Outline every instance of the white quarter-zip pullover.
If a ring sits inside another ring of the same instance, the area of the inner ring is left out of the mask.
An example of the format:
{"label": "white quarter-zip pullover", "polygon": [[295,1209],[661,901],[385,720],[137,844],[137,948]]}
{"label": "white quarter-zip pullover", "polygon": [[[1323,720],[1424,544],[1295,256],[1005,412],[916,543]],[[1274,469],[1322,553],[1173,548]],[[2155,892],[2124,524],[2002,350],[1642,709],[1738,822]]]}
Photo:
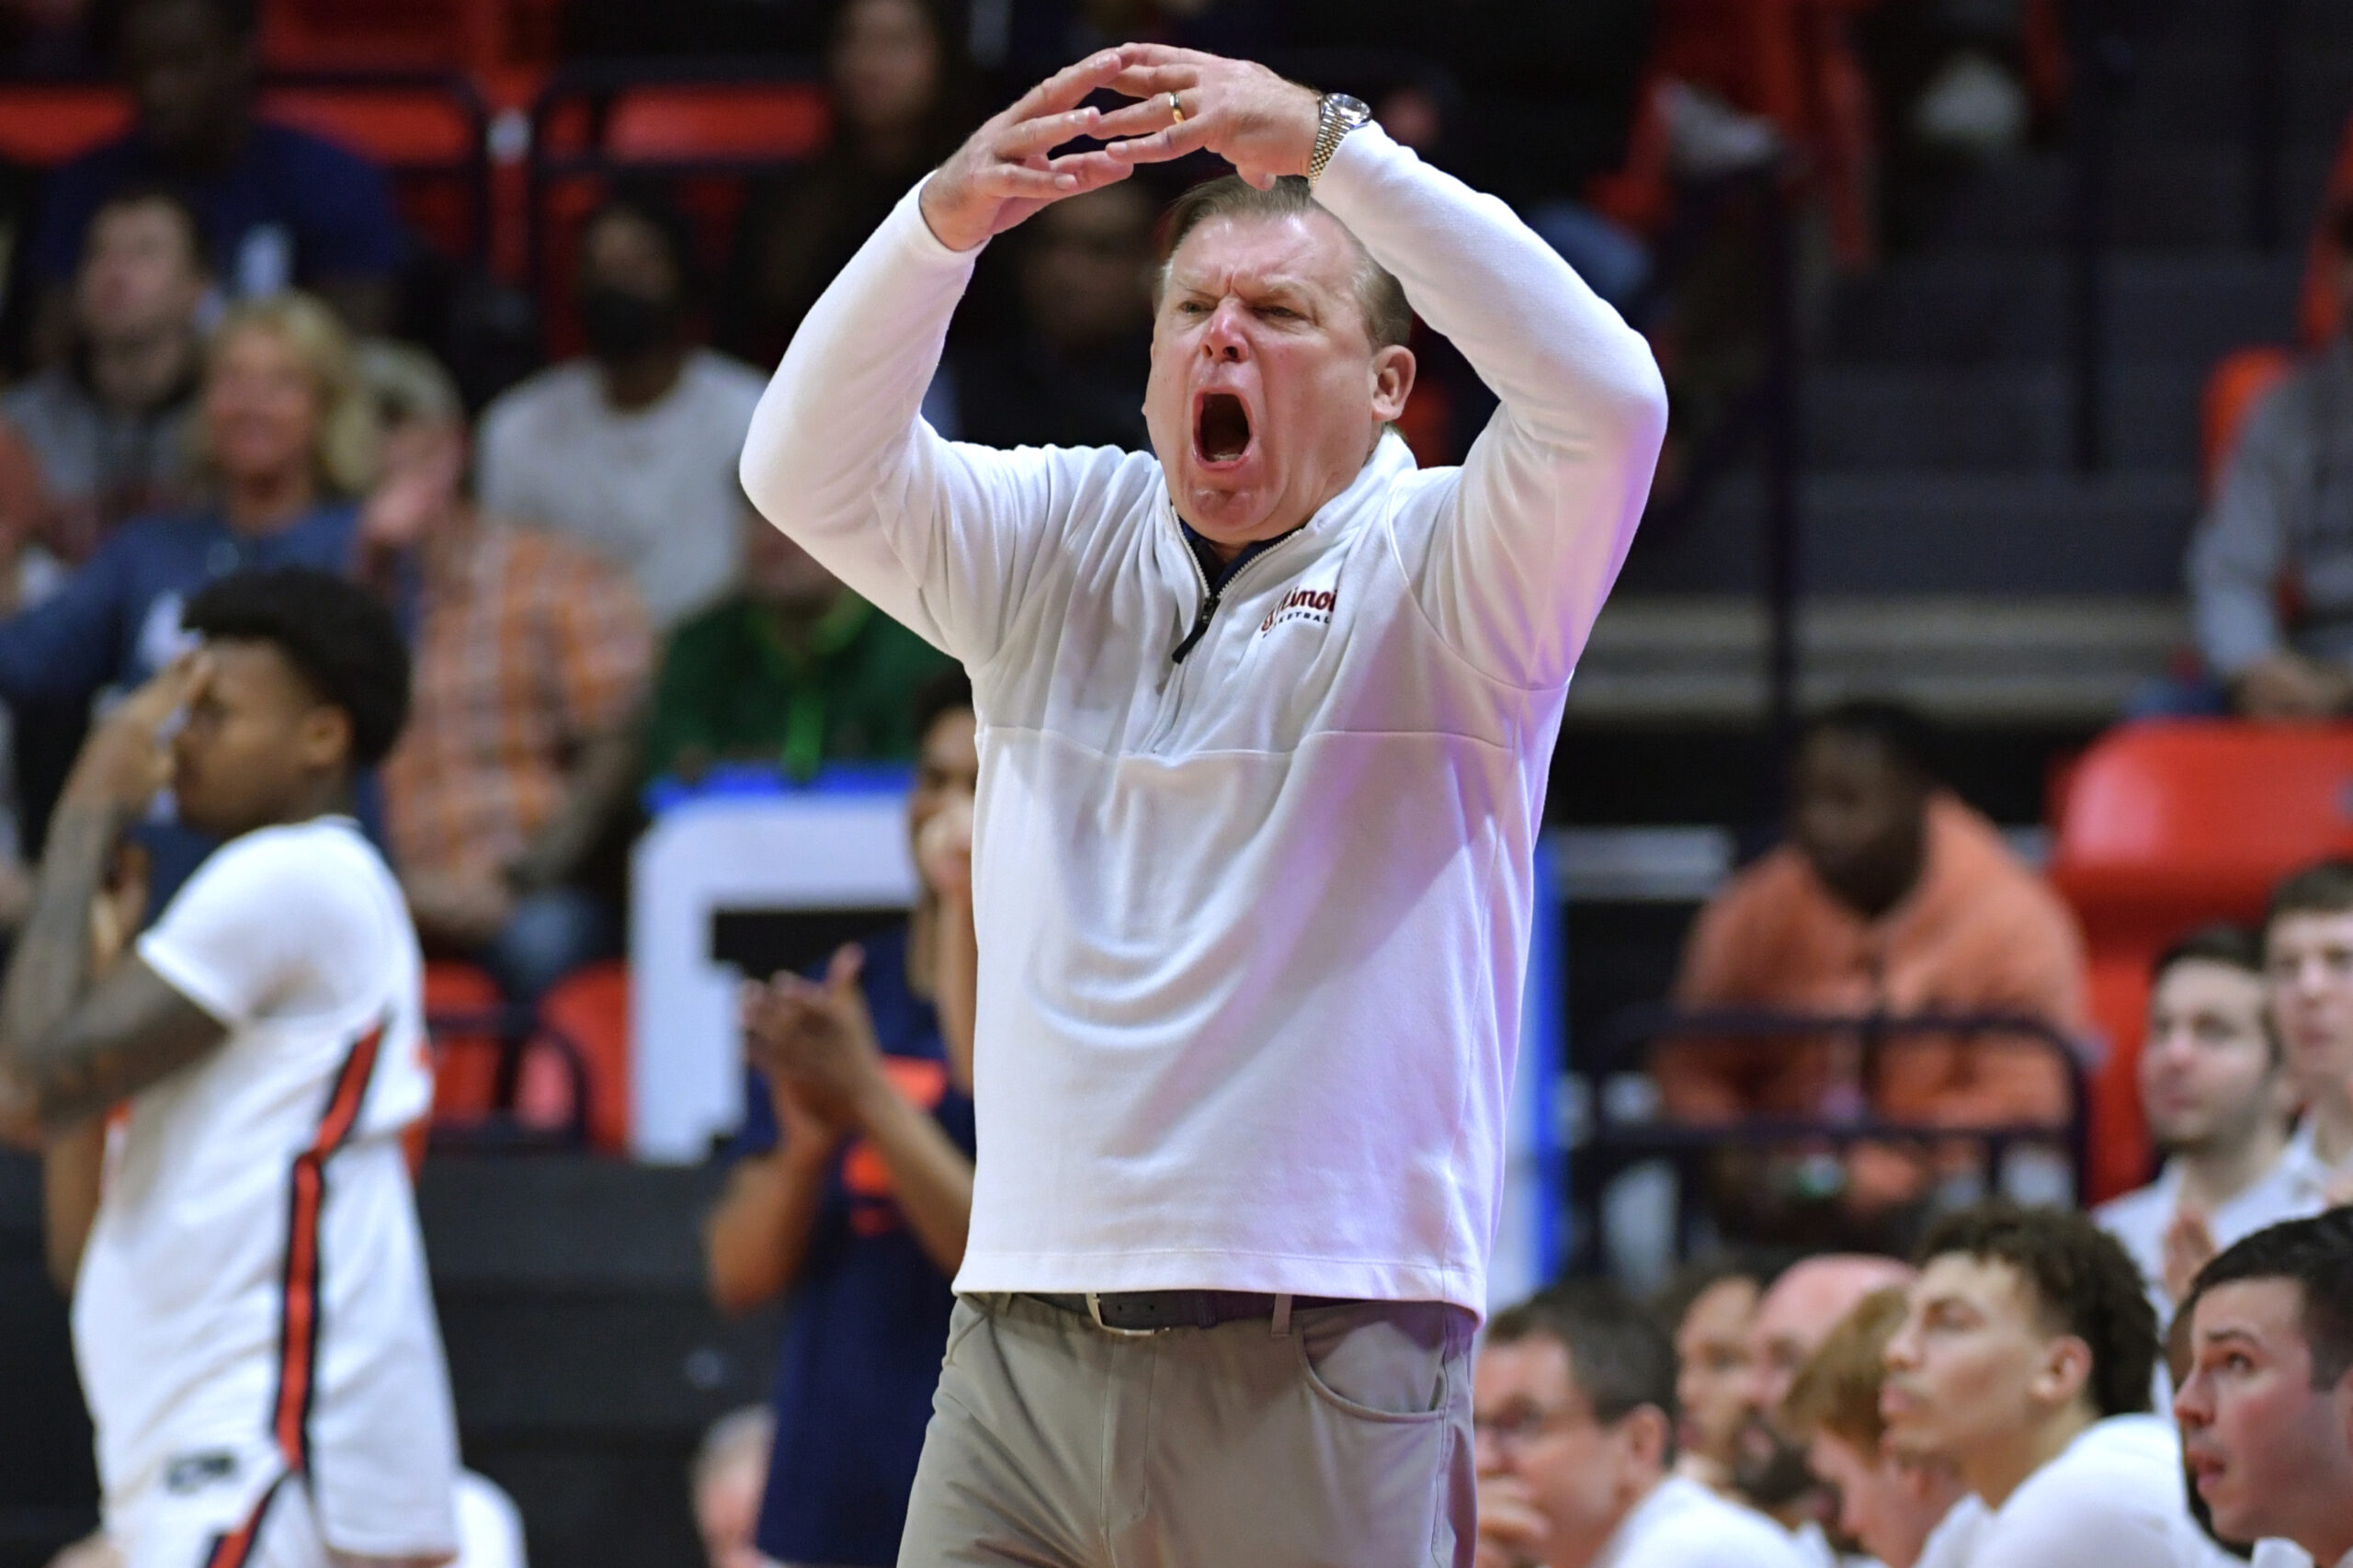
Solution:
{"label": "white quarter-zip pullover", "polygon": [[1154,456],[1106,449],[997,450],[944,441],[917,415],[974,260],[933,237],[911,192],[807,317],[755,415],[742,475],[759,509],[854,588],[968,665],[982,726],[974,869],[981,952],[976,1061],[979,1158],[961,1292],[1209,1289],[1453,1302],[1483,1314],[1529,929],[1534,840],[1568,678],[1639,521],[1664,430],[1665,392],[1647,346],[1514,215],[1367,126],[1344,141],[1317,192],[1478,369],[1503,404],[1461,468],[1420,471],[1394,435],[1309,523],[1239,567],[1184,661],[1173,659],[1209,595]]}

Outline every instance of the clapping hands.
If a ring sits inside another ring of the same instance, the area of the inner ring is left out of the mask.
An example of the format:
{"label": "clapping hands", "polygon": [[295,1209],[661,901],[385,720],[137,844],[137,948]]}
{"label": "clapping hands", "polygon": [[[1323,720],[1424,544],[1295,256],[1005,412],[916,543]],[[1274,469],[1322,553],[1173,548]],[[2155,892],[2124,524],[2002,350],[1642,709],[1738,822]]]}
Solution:
{"label": "clapping hands", "polygon": [[863,1108],[876,1091],[889,1092],[881,1055],[858,981],[865,955],[851,944],[835,951],[822,983],[788,972],[745,985],[740,1006],[748,1058],[770,1083],[778,1121],[788,1146],[831,1148],[862,1119]]}

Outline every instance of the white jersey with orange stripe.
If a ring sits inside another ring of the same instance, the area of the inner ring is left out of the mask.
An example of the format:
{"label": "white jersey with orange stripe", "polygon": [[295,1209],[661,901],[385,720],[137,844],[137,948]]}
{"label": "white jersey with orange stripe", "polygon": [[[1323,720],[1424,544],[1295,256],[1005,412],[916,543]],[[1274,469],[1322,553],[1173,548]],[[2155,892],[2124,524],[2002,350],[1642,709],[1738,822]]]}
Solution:
{"label": "white jersey with orange stripe", "polygon": [[108,1525],[140,1568],[144,1521],[170,1516],[172,1538],[184,1540],[191,1513],[229,1539],[281,1475],[301,1478],[325,1542],[338,1551],[374,1556],[434,1556],[452,1547],[456,1442],[448,1382],[401,1133],[429,1111],[433,1083],[423,1028],[420,955],[397,881],[349,819],[332,817],[249,833],[222,847],[200,869],[137,945],[147,966],[229,1028],[218,1050],[139,1095],[109,1153],[107,1181],[74,1296],[74,1345],[95,1423]]}

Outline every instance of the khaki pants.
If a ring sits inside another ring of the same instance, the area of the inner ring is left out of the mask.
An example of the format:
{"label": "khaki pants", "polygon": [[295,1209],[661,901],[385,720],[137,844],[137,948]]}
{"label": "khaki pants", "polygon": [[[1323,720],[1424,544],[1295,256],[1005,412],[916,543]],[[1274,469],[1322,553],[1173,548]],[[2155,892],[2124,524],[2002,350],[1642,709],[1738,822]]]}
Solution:
{"label": "khaki pants", "polygon": [[1130,1337],[1105,1332],[1086,1318],[1023,1296],[960,1297],[913,1494],[899,1568],[969,1568],[996,1564],[1074,1568],[1469,1568],[1476,1539],[1471,1405],[1472,1314],[1438,1302],[1370,1303],[1296,1311],[1280,1335],[1267,1318]]}

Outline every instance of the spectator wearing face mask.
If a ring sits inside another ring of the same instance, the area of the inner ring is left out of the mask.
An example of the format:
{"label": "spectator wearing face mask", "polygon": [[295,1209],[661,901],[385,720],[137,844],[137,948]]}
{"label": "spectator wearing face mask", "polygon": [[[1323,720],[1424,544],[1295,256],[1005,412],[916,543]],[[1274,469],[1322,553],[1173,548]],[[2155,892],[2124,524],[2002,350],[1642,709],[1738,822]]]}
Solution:
{"label": "spectator wearing face mask", "polygon": [[483,415],[479,432],[478,493],[486,512],[550,527],[600,553],[631,575],[654,621],[668,627],[717,598],[733,584],[738,571],[740,494],[735,469],[763,381],[750,369],[696,345],[689,330],[690,303],[699,294],[691,233],[682,217],[652,192],[623,189],[591,214],[580,232],[577,306],[589,354],[540,372],[499,397]]}

